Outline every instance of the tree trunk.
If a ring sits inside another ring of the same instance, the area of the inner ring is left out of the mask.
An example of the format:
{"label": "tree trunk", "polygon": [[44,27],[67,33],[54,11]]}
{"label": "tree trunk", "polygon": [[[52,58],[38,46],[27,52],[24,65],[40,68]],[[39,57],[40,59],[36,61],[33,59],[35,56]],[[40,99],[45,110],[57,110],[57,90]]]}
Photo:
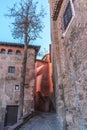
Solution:
{"label": "tree trunk", "polygon": [[24,90],[25,82],[26,70],[27,56],[27,51],[28,45],[26,42],[24,45],[24,54],[22,64],[21,76],[20,83],[20,92],[19,101],[18,114],[18,120],[21,120],[23,116],[23,112],[24,98]]}

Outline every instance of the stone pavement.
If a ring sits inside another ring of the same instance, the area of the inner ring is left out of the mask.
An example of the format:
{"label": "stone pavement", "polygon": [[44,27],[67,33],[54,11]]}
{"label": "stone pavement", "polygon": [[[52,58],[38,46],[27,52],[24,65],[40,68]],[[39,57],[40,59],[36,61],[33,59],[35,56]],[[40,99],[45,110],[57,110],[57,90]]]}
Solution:
{"label": "stone pavement", "polygon": [[58,117],[55,113],[38,113],[37,115],[32,118],[19,129],[21,130],[62,130],[59,122]]}

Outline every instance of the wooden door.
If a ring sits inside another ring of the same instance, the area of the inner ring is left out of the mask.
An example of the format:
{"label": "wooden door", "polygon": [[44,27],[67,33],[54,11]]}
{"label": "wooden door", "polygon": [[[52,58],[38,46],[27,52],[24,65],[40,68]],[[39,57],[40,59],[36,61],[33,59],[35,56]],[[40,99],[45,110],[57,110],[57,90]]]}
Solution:
{"label": "wooden door", "polygon": [[16,123],[17,121],[18,107],[19,106],[7,106],[6,111],[5,122],[5,126],[10,126]]}

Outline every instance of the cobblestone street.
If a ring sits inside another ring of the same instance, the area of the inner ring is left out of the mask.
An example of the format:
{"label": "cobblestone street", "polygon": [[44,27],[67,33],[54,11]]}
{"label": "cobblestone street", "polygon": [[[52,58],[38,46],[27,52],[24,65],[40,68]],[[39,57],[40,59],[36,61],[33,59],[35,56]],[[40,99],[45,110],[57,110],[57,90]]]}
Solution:
{"label": "cobblestone street", "polygon": [[61,130],[61,128],[57,115],[53,113],[40,113],[31,119],[25,124],[19,129],[21,130]]}

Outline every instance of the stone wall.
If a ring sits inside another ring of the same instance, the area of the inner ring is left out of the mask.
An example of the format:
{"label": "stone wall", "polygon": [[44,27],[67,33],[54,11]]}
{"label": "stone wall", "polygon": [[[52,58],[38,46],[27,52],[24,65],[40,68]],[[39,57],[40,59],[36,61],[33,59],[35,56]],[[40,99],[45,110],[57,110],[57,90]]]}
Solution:
{"label": "stone wall", "polygon": [[30,49],[28,52],[27,66],[26,69],[26,79],[25,84],[26,82],[25,89],[24,104],[25,104],[24,107],[25,105],[24,113],[27,114],[33,111],[34,111],[34,95],[35,81],[35,50],[34,49]]}
{"label": "stone wall", "polygon": [[[64,11],[66,7],[69,0],[63,0],[62,5],[61,3],[61,8],[58,15],[56,20],[54,21],[53,22],[52,16],[54,15],[52,9],[51,10],[51,23],[52,43],[52,51],[53,71],[53,77],[55,86],[56,104],[56,110],[58,114],[60,117],[61,123],[63,127],[64,130],[68,129],[69,130],[75,130],[73,129],[80,130],[86,130],[87,128],[87,80],[87,18],[86,20],[87,14],[87,1],[85,0],[80,0],[78,1],[74,0],[72,4],[73,4],[75,15],[69,25],[66,31],[67,32],[64,32],[63,23],[63,19]],[[50,8],[52,8],[53,1],[51,0],[50,1]]]}
{"label": "stone wall", "polygon": [[[6,110],[6,106],[9,105],[18,105],[19,96],[20,90],[20,80],[22,65],[23,52],[23,48],[18,47],[2,46],[4,45],[0,46],[0,52],[2,48],[6,50],[6,54],[0,54],[0,124],[4,124]],[[31,48],[29,49],[28,50],[27,62],[26,73],[25,89],[24,92],[24,115],[27,114],[32,113],[30,112],[34,111],[34,95],[33,95],[35,84],[35,49]],[[15,68],[15,73],[8,73],[8,67],[10,66],[14,66]],[[8,50],[8,49],[12,49],[13,53],[12,55],[7,54]],[[16,50],[20,50],[21,51],[21,55],[17,55],[15,54]],[[17,90],[15,89],[15,85],[19,85],[19,89]]]}

